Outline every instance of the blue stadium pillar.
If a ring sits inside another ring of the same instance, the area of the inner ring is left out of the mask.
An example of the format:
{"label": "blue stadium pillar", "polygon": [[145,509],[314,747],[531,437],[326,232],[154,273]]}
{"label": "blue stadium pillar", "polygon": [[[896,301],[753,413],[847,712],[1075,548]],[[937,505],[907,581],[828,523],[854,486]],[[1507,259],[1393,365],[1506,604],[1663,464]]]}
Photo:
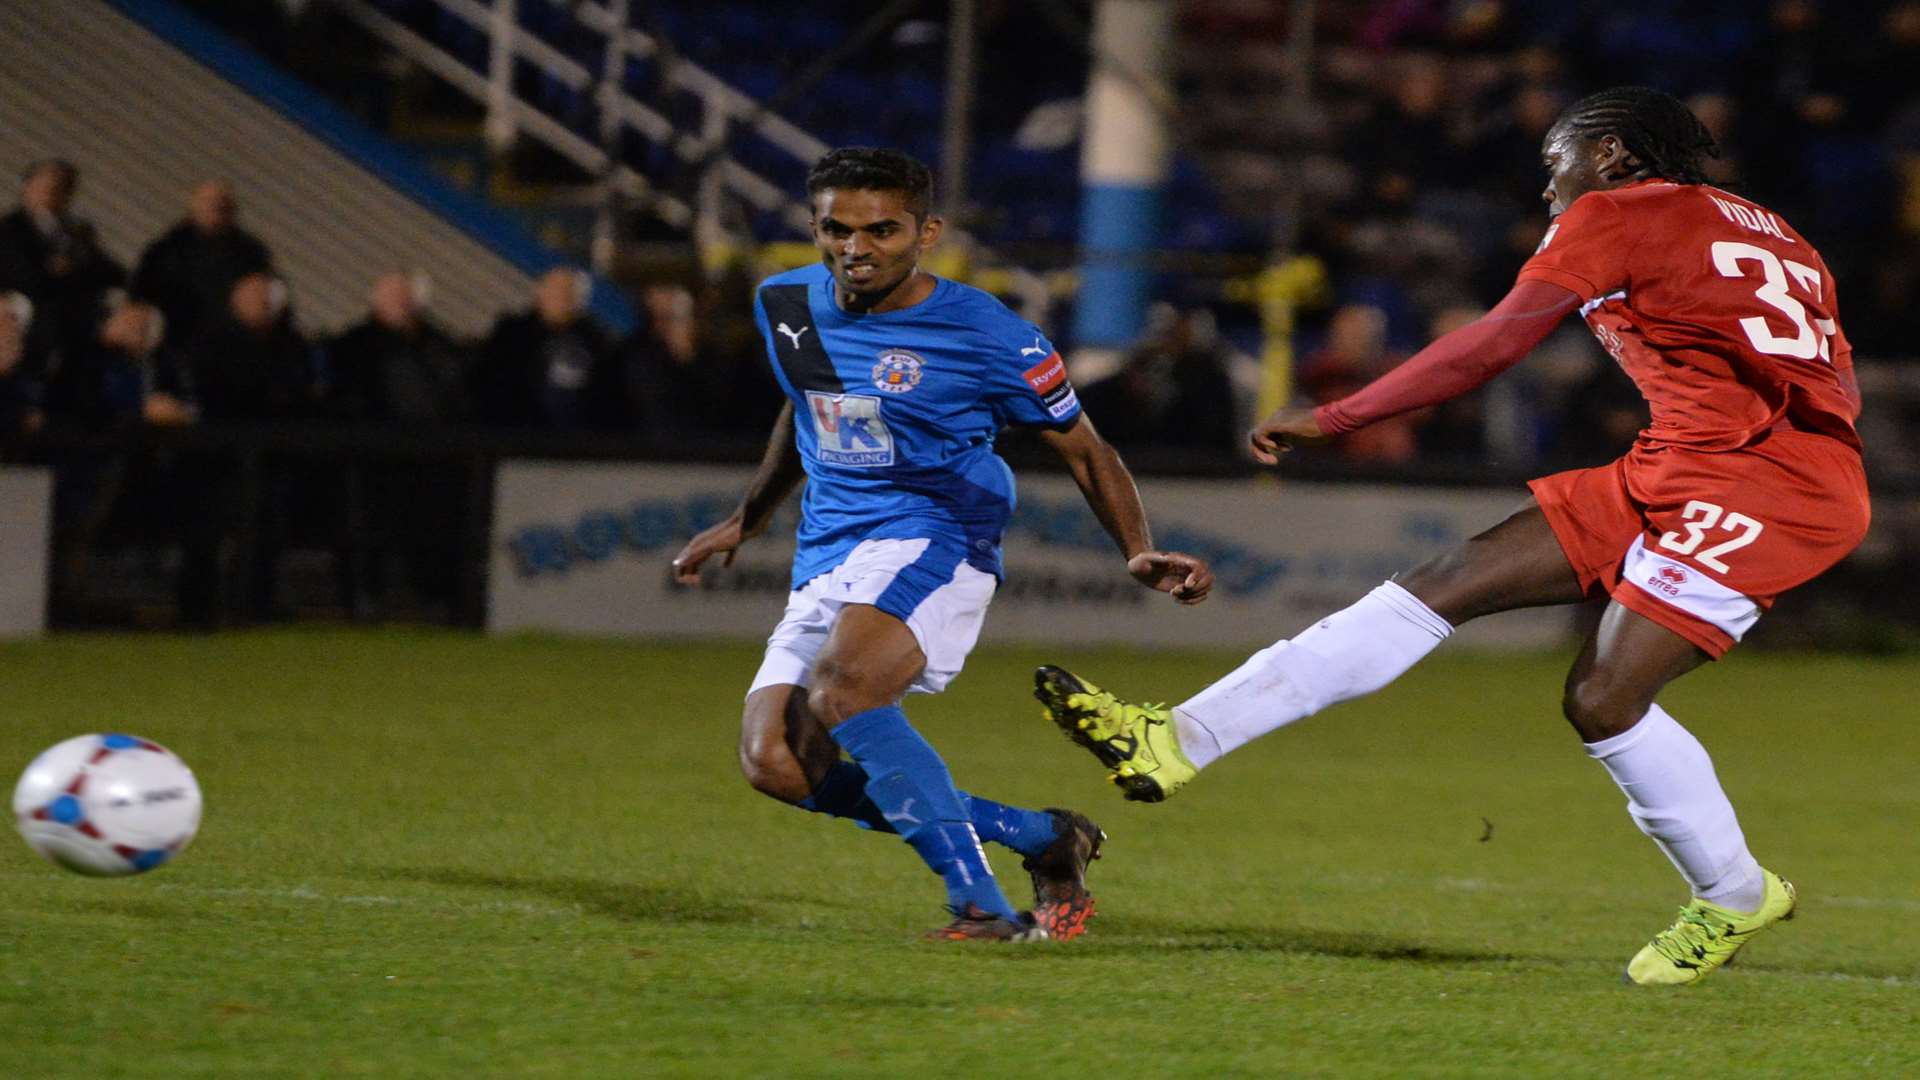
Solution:
{"label": "blue stadium pillar", "polygon": [[1074,328],[1076,377],[1097,378],[1142,331],[1155,277],[1147,261],[1159,238],[1162,197],[1171,161],[1169,123],[1172,112],[1173,0],[1097,0],[1091,43],[1093,63],[1088,87],[1082,161],[1083,200],[1080,227],[1080,269]]}

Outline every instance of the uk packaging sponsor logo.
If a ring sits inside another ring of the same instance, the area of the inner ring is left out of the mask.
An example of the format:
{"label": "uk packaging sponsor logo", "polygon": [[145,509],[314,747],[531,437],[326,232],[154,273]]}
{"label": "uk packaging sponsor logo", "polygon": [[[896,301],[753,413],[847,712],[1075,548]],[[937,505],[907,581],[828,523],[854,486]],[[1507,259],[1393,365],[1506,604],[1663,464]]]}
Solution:
{"label": "uk packaging sponsor logo", "polygon": [[894,442],[883,420],[880,398],[862,395],[837,395],[808,390],[806,396],[816,435],[816,454],[822,463],[854,467],[879,467],[892,465],[895,459]]}

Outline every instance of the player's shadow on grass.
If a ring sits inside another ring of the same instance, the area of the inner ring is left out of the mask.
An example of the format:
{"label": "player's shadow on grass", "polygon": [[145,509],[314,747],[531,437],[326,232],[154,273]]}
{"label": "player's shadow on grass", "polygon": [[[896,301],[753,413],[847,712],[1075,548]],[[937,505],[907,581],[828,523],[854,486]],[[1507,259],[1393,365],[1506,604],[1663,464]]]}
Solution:
{"label": "player's shadow on grass", "polygon": [[456,868],[366,867],[362,872],[377,880],[398,880],[461,888],[485,889],[577,908],[587,912],[632,922],[734,925],[763,921],[769,916],[760,903],[781,903],[799,898],[757,893],[753,901],[668,883],[606,880],[557,876],[514,875]]}
{"label": "player's shadow on grass", "polygon": [[1376,934],[1311,930],[1297,928],[1182,924],[1148,918],[1115,919],[1112,924],[1096,928],[1150,942],[1157,952],[1271,952],[1375,960],[1437,966],[1469,965],[1541,960],[1510,953],[1445,948]]}

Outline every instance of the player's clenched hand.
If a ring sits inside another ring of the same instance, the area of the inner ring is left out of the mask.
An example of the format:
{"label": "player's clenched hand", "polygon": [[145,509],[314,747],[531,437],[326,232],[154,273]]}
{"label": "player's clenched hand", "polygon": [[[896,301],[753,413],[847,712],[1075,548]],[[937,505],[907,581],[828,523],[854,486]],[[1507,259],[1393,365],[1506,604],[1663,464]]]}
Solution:
{"label": "player's clenched hand", "polygon": [[671,565],[675,581],[684,584],[698,583],[701,568],[706,561],[716,555],[723,556],[722,567],[731,567],[737,549],[749,536],[739,516],[735,515],[700,532],[690,540],[673,559]]}
{"label": "player's clenched hand", "polygon": [[1307,445],[1323,441],[1330,437],[1321,428],[1311,408],[1282,407],[1274,412],[1251,431],[1250,438],[1254,457],[1262,463],[1270,465],[1277,464],[1279,456],[1296,445]]}
{"label": "player's clenched hand", "polygon": [[1198,604],[1206,598],[1213,584],[1213,575],[1205,560],[1179,552],[1148,551],[1134,555],[1128,562],[1129,573],[1138,581],[1156,590],[1169,593],[1177,602],[1187,605]]}

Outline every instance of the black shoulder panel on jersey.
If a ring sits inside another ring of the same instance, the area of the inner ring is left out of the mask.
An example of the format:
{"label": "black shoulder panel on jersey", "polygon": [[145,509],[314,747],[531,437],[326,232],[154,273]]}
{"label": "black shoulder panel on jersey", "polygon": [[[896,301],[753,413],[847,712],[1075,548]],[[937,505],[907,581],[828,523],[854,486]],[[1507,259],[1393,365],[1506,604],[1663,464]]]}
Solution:
{"label": "black shoulder panel on jersey", "polygon": [[814,326],[809,300],[810,287],[804,284],[766,286],[759,294],[773,335],[774,352],[789,382],[800,391],[812,390],[837,394],[844,392],[844,385]]}

